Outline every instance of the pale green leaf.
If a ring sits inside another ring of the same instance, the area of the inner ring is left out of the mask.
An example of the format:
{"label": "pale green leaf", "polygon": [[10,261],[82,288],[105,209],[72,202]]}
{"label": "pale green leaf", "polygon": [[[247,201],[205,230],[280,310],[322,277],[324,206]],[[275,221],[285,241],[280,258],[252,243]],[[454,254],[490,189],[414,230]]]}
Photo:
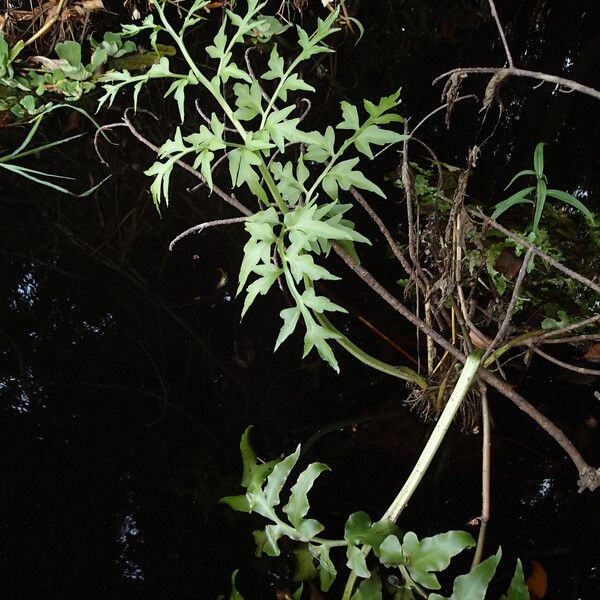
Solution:
{"label": "pale green leaf", "polygon": [[280,504],[280,494],[292,469],[295,465],[300,455],[300,446],[299,444],[294,453],[290,454],[276,465],[268,478],[264,490],[266,503],[271,508]]}
{"label": "pale green leaf", "polygon": [[240,268],[238,288],[237,287],[236,295],[240,293],[244,287],[249,275],[260,262],[267,263],[270,261],[271,243],[266,241],[250,238],[244,247],[244,255]]}
{"label": "pale green leaf", "polygon": [[260,275],[260,277],[247,287],[247,294],[241,314],[242,318],[255,300],[258,294],[265,295],[282,272],[282,270],[272,263],[255,266],[253,271]]}
{"label": "pale green leaf", "polygon": [[223,83],[227,83],[229,78],[238,79],[245,81],[252,84],[252,79],[249,74],[244,71],[238,67],[234,62],[230,62],[227,66],[220,71],[220,76]]}
{"label": "pale green leaf", "polygon": [[300,282],[305,275],[314,281],[322,279],[325,280],[339,280],[340,278],[332,274],[324,268],[316,264],[311,256],[307,254],[298,254],[289,249],[288,251],[287,260],[290,266],[290,269],[296,283]]}
{"label": "pale green leaf", "polygon": [[287,101],[287,95],[288,91],[299,91],[297,90],[305,91],[314,92],[315,88],[299,78],[297,74],[293,73],[287,77],[281,86],[278,92],[278,97],[282,99],[284,102]]}
{"label": "pale green leaf", "polygon": [[227,42],[227,38],[225,33],[226,23],[226,19],[224,19],[222,24],[218,32],[215,36],[213,41],[213,45],[206,47],[206,51],[208,55],[212,58],[217,59],[222,59],[225,54],[225,50]]}
{"label": "pale green leaf", "polygon": [[457,577],[454,582],[452,600],[484,600],[489,583],[494,575],[502,554],[501,549],[495,555],[490,557],[475,567],[467,574]]}
{"label": "pale green leaf", "polygon": [[381,146],[396,143],[407,139],[409,136],[380,128],[376,125],[370,125],[363,130],[354,141],[357,150],[365,155],[372,160],[374,156],[369,144],[379,145]]}
{"label": "pale green leaf", "polygon": [[292,334],[296,327],[300,314],[300,308],[296,306],[285,309],[280,312],[280,316],[284,322],[279,333],[274,350],[275,352],[283,342]]}
{"label": "pale green leaf", "polygon": [[268,65],[268,69],[265,73],[261,75],[261,78],[267,80],[279,79],[283,78],[284,74],[284,59],[279,54],[278,49],[276,44],[274,44],[269,58]]}
{"label": "pale green leaf", "polygon": [[381,563],[388,567],[393,566],[404,565],[406,561],[405,561],[400,542],[398,538],[394,535],[388,535],[379,547],[379,556]]}
{"label": "pale green leaf", "polygon": [[386,538],[391,535],[397,535],[399,532],[397,526],[388,520],[380,521],[373,523],[367,513],[360,511],[350,515],[345,525],[344,538],[349,544],[366,544],[373,547],[377,553],[379,547]]}
{"label": "pale green leaf", "polygon": [[360,127],[358,112],[356,106],[351,104],[346,101],[342,101],[341,104],[342,114],[343,120],[335,127],[338,129],[350,130],[355,131]]}
{"label": "pale green leaf", "polygon": [[347,549],[347,561],[346,566],[350,569],[355,572],[358,577],[366,578],[370,578],[370,572],[367,567],[365,555],[363,553],[357,546],[351,545]]}
{"label": "pale green leaf", "polygon": [[250,85],[243,83],[237,83],[233,86],[233,90],[236,97],[235,102],[237,109],[233,115],[240,120],[250,120],[263,112],[260,85],[254,80]]}
{"label": "pale green leaf", "polygon": [[296,483],[292,486],[289,500],[282,510],[286,513],[291,524],[299,531],[302,526],[306,515],[310,507],[307,495],[319,475],[325,471],[331,470],[327,465],[320,463],[311,463],[298,477]]}
{"label": "pale green leaf", "polygon": [[326,311],[347,313],[348,311],[342,307],[332,302],[324,296],[316,296],[314,288],[311,287],[306,289],[302,295],[302,301],[307,306],[318,313],[322,313]]}
{"label": "pale green leaf", "polygon": [[261,159],[255,153],[244,148],[236,148],[231,150],[228,156],[230,175],[233,187],[238,187],[252,178],[258,177],[251,166],[257,166],[261,164]]}
{"label": "pale green leaf", "polygon": [[251,507],[249,503],[248,499],[246,495],[240,495],[236,496],[230,496],[224,497],[219,500],[219,503],[225,504],[229,506],[234,510],[240,512],[244,512],[248,513],[251,512]]}
{"label": "pale green leaf", "polygon": [[314,346],[315,347],[321,359],[327,362],[335,371],[339,373],[339,367],[331,346],[327,343],[326,339],[338,339],[342,336],[337,332],[331,331],[317,324],[313,321],[305,318],[306,330],[304,341],[303,358],[305,358]]}
{"label": "pale green leaf", "polygon": [[81,45],[77,42],[70,40],[57,43],[54,50],[61,60],[66,60],[71,67],[78,68],[81,64]]}

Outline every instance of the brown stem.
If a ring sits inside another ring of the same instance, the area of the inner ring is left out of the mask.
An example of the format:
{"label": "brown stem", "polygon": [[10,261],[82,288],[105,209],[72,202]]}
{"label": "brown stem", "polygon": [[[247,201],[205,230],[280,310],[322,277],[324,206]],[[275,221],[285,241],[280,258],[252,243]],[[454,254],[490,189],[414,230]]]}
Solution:
{"label": "brown stem", "polygon": [[488,0],[489,5],[493,16],[497,26],[504,48],[508,63],[511,68],[514,66],[513,60],[501,23],[495,5],[494,0]]}
{"label": "brown stem", "polygon": [[584,334],[555,339],[543,339],[537,338],[532,342],[535,344],[547,345],[550,344],[557,344],[578,343],[586,341],[596,341],[600,340],[600,333],[595,333],[593,334]]}
{"label": "brown stem", "polygon": [[522,263],[516,280],[514,286],[512,295],[502,323],[495,337],[487,349],[482,359],[482,363],[485,364],[485,361],[489,355],[493,352],[496,346],[502,342],[510,325],[514,311],[524,279],[531,256],[533,252],[532,248],[528,248]]}
{"label": "brown stem", "polygon": [[536,79],[540,81],[544,81],[558,85],[567,87],[573,90],[600,100],[600,91],[568,79],[540,72],[526,70],[514,67],[505,68],[495,67],[468,67],[466,68],[455,68],[437,77],[433,82],[433,84],[447,77],[457,74],[465,76],[474,73],[478,74],[485,73],[494,74],[502,72],[503,76],[515,76]]}
{"label": "brown stem", "polygon": [[600,370],[592,369],[581,367],[564,362],[548,354],[537,348],[536,347],[533,351],[540,356],[544,358],[550,362],[565,369],[581,374],[591,375],[596,376],[600,376]]}
{"label": "brown stem", "polygon": [[486,386],[481,385],[481,403],[483,432],[482,449],[482,512],[480,520],[480,528],[474,556],[472,563],[472,568],[481,562],[487,527],[490,518],[491,496],[490,488],[491,470],[491,420]]}
{"label": "brown stem", "polygon": [[391,249],[395,257],[409,276],[420,288],[424,295],[426,294],[426,286],[423,281],[419,278],[417,274],[399,248],[391,233],[377,213],[371,207],[360,193],[352,186],[349,190],[357,202],[361,205],[377,226]]}

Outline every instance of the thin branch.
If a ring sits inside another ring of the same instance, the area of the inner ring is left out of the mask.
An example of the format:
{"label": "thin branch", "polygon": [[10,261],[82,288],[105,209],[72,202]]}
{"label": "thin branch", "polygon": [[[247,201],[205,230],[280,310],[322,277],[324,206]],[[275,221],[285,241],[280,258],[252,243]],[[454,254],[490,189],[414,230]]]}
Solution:
{"label": "thin branch", "polygon": [[424,142],[420,139],[412,135],[410,141],[419,143],[420,145],[424,147],[431,157],[433,162],[436,166],[438,174],[437,190],[440,191],[442,190],[444,178],[443,177],[443,173],[440,161],[435,152]]}
{"label": "thin branch", "polygon": [[565,369],[581,374],[597,376],[600,376],[600,370],[592,369],[581,367],[576,366],[562,361],[544,352],[538,348],[534,348],[533,352],[544,358],[550,362]]}
{"label": "thin branch", "polygon": [[548,331],[537,337],[533,340],[536,344],[539,341],[555,337],[594,323],[600,321],[600,314],[596,314],[583,320],[568,325],[561,328],[556,329]]}
{"label": "thin branch", "polygon": [[[98,139],[102,132],[116,128],[123,127],[127,127],[126,123],[114,123],[112,124],[104,125],[96,130],[94,137],[94,148],[99,159],[102,164],[109,167],[109,163],[105,160],[103,156],[100,152],[98,144]],[[105,135],[105,139],[108,139]]]}
{"label": "thin branch", "polygon": [[202,232],[204,229],[217,226],[236,224],[245,222],[248,217],[237,217],[235,218],[215,220],[202,223],[194,226],[177,235],[169,244],[169,251],[172,251],[175,245],[181,240],[189,235]]}
{"label": "thin branch", "polygon": [[483,434],[482,445],[482,511],[480,519],[480,528],[474,556],[472,563],[472,568],[481,562],[487,527],[490,518],[491,510],[491,486],[490,482],[491,476],[491,422],[489,405],[487,397],[487,389],[485,385],[481,385],[481,402]]}
{"label": "thin branch", "polygon": [[504,76],[514,76],[534,79],[547,82],[566,87],[573,90],[600,100],[600,91],[590,87],[568,79],[540,72],[526,70],[514,67],[505,68],[497,67],[462,67],[453,69],[439,76],[433,81],[432,85],[445,78],[457,74],[465,76],[469,74],[495,74],[502,71]]}
{"label": "thin branch", "polygon": [[537,338],[532,341],[535,345],[539,344],[542,345],[553,344],[557,344],[578,343],[586,341],[600,341],[600,333],[593,334],[583,334],[564,338],[552,339],[543,339]]}
{"label": "thin branch", "polygon": [[[248,72],[250,76],[255,82],[259,83],[258,80],[254,73],[249,57],[250,52],[257,48],[254,46],[250,46],[246,51],[244,55],[247,68]],[[259,84],[259,87],[262,98],[268,103],[270,102],[271,98],[266,93],[263,89],[261,85]]]}
{"label": "thin branch", "polygon": [[[253,214],[251,210],[246,207],[235,198],[225,192],[215,185],[213,185],[213,190],[219,197],[242,213],[247,216]],[[129,119],[128,113],[132,108],[127,108],[123,116],[123,121],[133,135],[145,145],[157,153],[159,148],[147,139],[140,133],[136,129]],[[204,176],[198,171],[185,162],[179,159],[174,162],[201,181],[205,181]],[[169,154],[164,156],[170,157]],[[157,118],[152,115],[155,119]]]}
{"label": "thin branch", "polygon": [[510,68],[514,67],[513,59],[501,24],[495,5],[494,0],[488,0],[489,5],[493,16],[497,26],[504,48],[509,66]]}
{"label": "thin branch", "polygon": [[512,232],[495,221],[486,216],[481,210],[468,209],[471,214],[475,215],[483,220],[484,224],[489,226],[501,232],[508,237],[528,249],[532,249],[533,253],[539,256],[546,262],[578,282],[600,294],[600,286],[589,279],[574,271],[565,266],[561,263],[542,251],[536,246],[528,241],[524,238]]}
{"label": "thin branch", "polygon": [[519,295],[533,250],[532,248],[528,248],[522,263],[516,280],[514,286],[512,295],[502,323],[495,337],[487,349],[482,360],[483,364],[488,357],[494,350],[498,344],[502,343],[510,325]]}
{"label": "thin branch", "polygon": [[412,267],[398,246],[391,233],[377,213],[371,207],[360,193],[352,185],[349,190],[353,196],[376,224],[398,261],[409,276],[420,288],[424,295],[426,294],[426,286]]}
{"label": "thin branch", "polygon": [[411,136],[415,135],[414,134],[426,121],[437,113],[445,109],[451,104],[453,105],[463,100],[468,99],[473,99],[478,100],[478,98],[475,94],[468,95],[459,97],[451,102],[453,103],[447,102],[438,107],[422,118],[420,122],[412,129]]}

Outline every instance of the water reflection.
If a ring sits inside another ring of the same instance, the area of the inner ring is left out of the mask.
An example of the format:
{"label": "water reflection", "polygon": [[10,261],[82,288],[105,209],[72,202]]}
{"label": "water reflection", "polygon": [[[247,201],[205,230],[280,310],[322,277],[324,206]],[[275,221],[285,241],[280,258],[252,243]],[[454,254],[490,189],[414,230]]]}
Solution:
{"label": "water reflection", "polygon": [[119,557],[117,561],[122,571],[123,578],[132,582],[139,582],[145,580],[145,574],[141,567],[137,564],[132,555],[134,551],[134,545],[144,543],[140,536],[140,532],[135,517],[130,514],[126,514],[122,519],[117,540],[120,547]]}

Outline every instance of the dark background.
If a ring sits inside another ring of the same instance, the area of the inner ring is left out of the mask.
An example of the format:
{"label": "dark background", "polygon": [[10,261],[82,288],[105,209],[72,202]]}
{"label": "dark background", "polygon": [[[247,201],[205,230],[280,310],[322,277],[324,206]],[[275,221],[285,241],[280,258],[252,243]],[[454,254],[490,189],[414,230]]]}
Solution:
{"label": "dark background", "polygon": [[[301,361],[301,336],[297,334],[276,354],[271,353],[285,301],[275,293],[259,301],[240,324],[240,302],[234,296],[244,234],[240,229],[212,230],[184,242],[171,254],[167,243],[184,228],[207,219],[233,215],[203,190],[190,194],[191,181],[182,172],[173,177],[172,206],[158,215],[148,195],[149,180],[142,174],[153,158],[123,131],[117,129],[118,146],[102,146],[114,176],[92,198],[69,198],[3,173],[0,182],[0,225],[2,229],[0,329],[0,572],[4,599],[212,598],[227,592],[230,573],[240,566],[240,586],[247,598],[273,598],[275,589],[286,587],[289,564],[254,560],[251,532],[261,522],[216,504],[221,496],[237,493],[241,469],[237,445],[245,426],[255,424],[253,440],[263,459],[291,450],[323,427],[331,431],[312,444],[303,460],[320,460],[333,466],[312,493],[314,511],[338,534],[348,513],[363,509],[375,517],[382,513],[401,485],[431,428],[402,406],[406,388],[339,354],[340,377],[313,356]],[[502,545],[505,557],[498,577],[504,586],[519,555],[528,573],[534,558],[549,574],[549,598],[599,598],[598,495],[576,493],[576,472],[557,446],[503,398],[491,397],[494,420],[493,506],[486,555]],[[377,99],[402,87],[401,113],[416,122],[439,104],[441,87],[430,84],[437,75],[456,66],[501,66],[503,51],[485,2],[413,0],[353,4],[366,32],[360,44],[338,35],[339,54],[323,63],[332,76],[310,67],[304,76],[318,88],[310,118],[312,127],[336,120],[339,100]],[[596,99],[543,86],[532,92],[532,81],[509,81],[502,89],[505,111],[499,118],[496,107],[485,118],[469,100],[456,107],[450,132],[439,116],[420,131],[444,162],[463,167],[469,145],[479,144],[483,151],[469,192],[484,205],[500,200],[510,175],[529,166],[536,142],[547,141],[546,170],[553,185],[598,208],[600,124]],[[598,86],[600,35],[598,2],[497,2],[516,64]],[[480,511],[480,436],[454,431],[399,524],[421,536],[466,526]],[[535,367],[521,382],[520,390],[565,430],[592,465],[600,462],[598,432],[585,423],[600,412],[589,382],[568,380],[547,367]],[[96,157],[89,138],[32,160],[35,168],[72,175],[72,189],[84,190],[107,173]],[[357,283],[332,286],[332,291],[409,350],[414,346],[413,331]],[[150,138],[162,141],[172,134],[177,120],[175,107],[162,101],[163,88],[155,87],[139,101],[160,116],[158,124],[140,114],[137,123]],[[338,321],[356,339],[392,363],[402,360],[351,316]],[[391,261],[382,261],[376,232],[363,224],[376,249],[367,255],[367,266],[390,285],[402,275]],[[388,184],[389,202],[376,202],[391,224],[401,222],[401,195]],[[65,133],[67,115],[58,115],[43,133],[51,140]],[[377,181],[398,162],[392,151],[369,173]],[[121,95],[105,121],[117,121],[131,99]],[[483,94],[487,79],[473,75],[463,89]],[[311,0],[303,18],[309,30],[321,5]],[[23,132],[2,130],[2,146],[12,147]],[[218,24],[218,12],[213,12],[206,32]]]}

